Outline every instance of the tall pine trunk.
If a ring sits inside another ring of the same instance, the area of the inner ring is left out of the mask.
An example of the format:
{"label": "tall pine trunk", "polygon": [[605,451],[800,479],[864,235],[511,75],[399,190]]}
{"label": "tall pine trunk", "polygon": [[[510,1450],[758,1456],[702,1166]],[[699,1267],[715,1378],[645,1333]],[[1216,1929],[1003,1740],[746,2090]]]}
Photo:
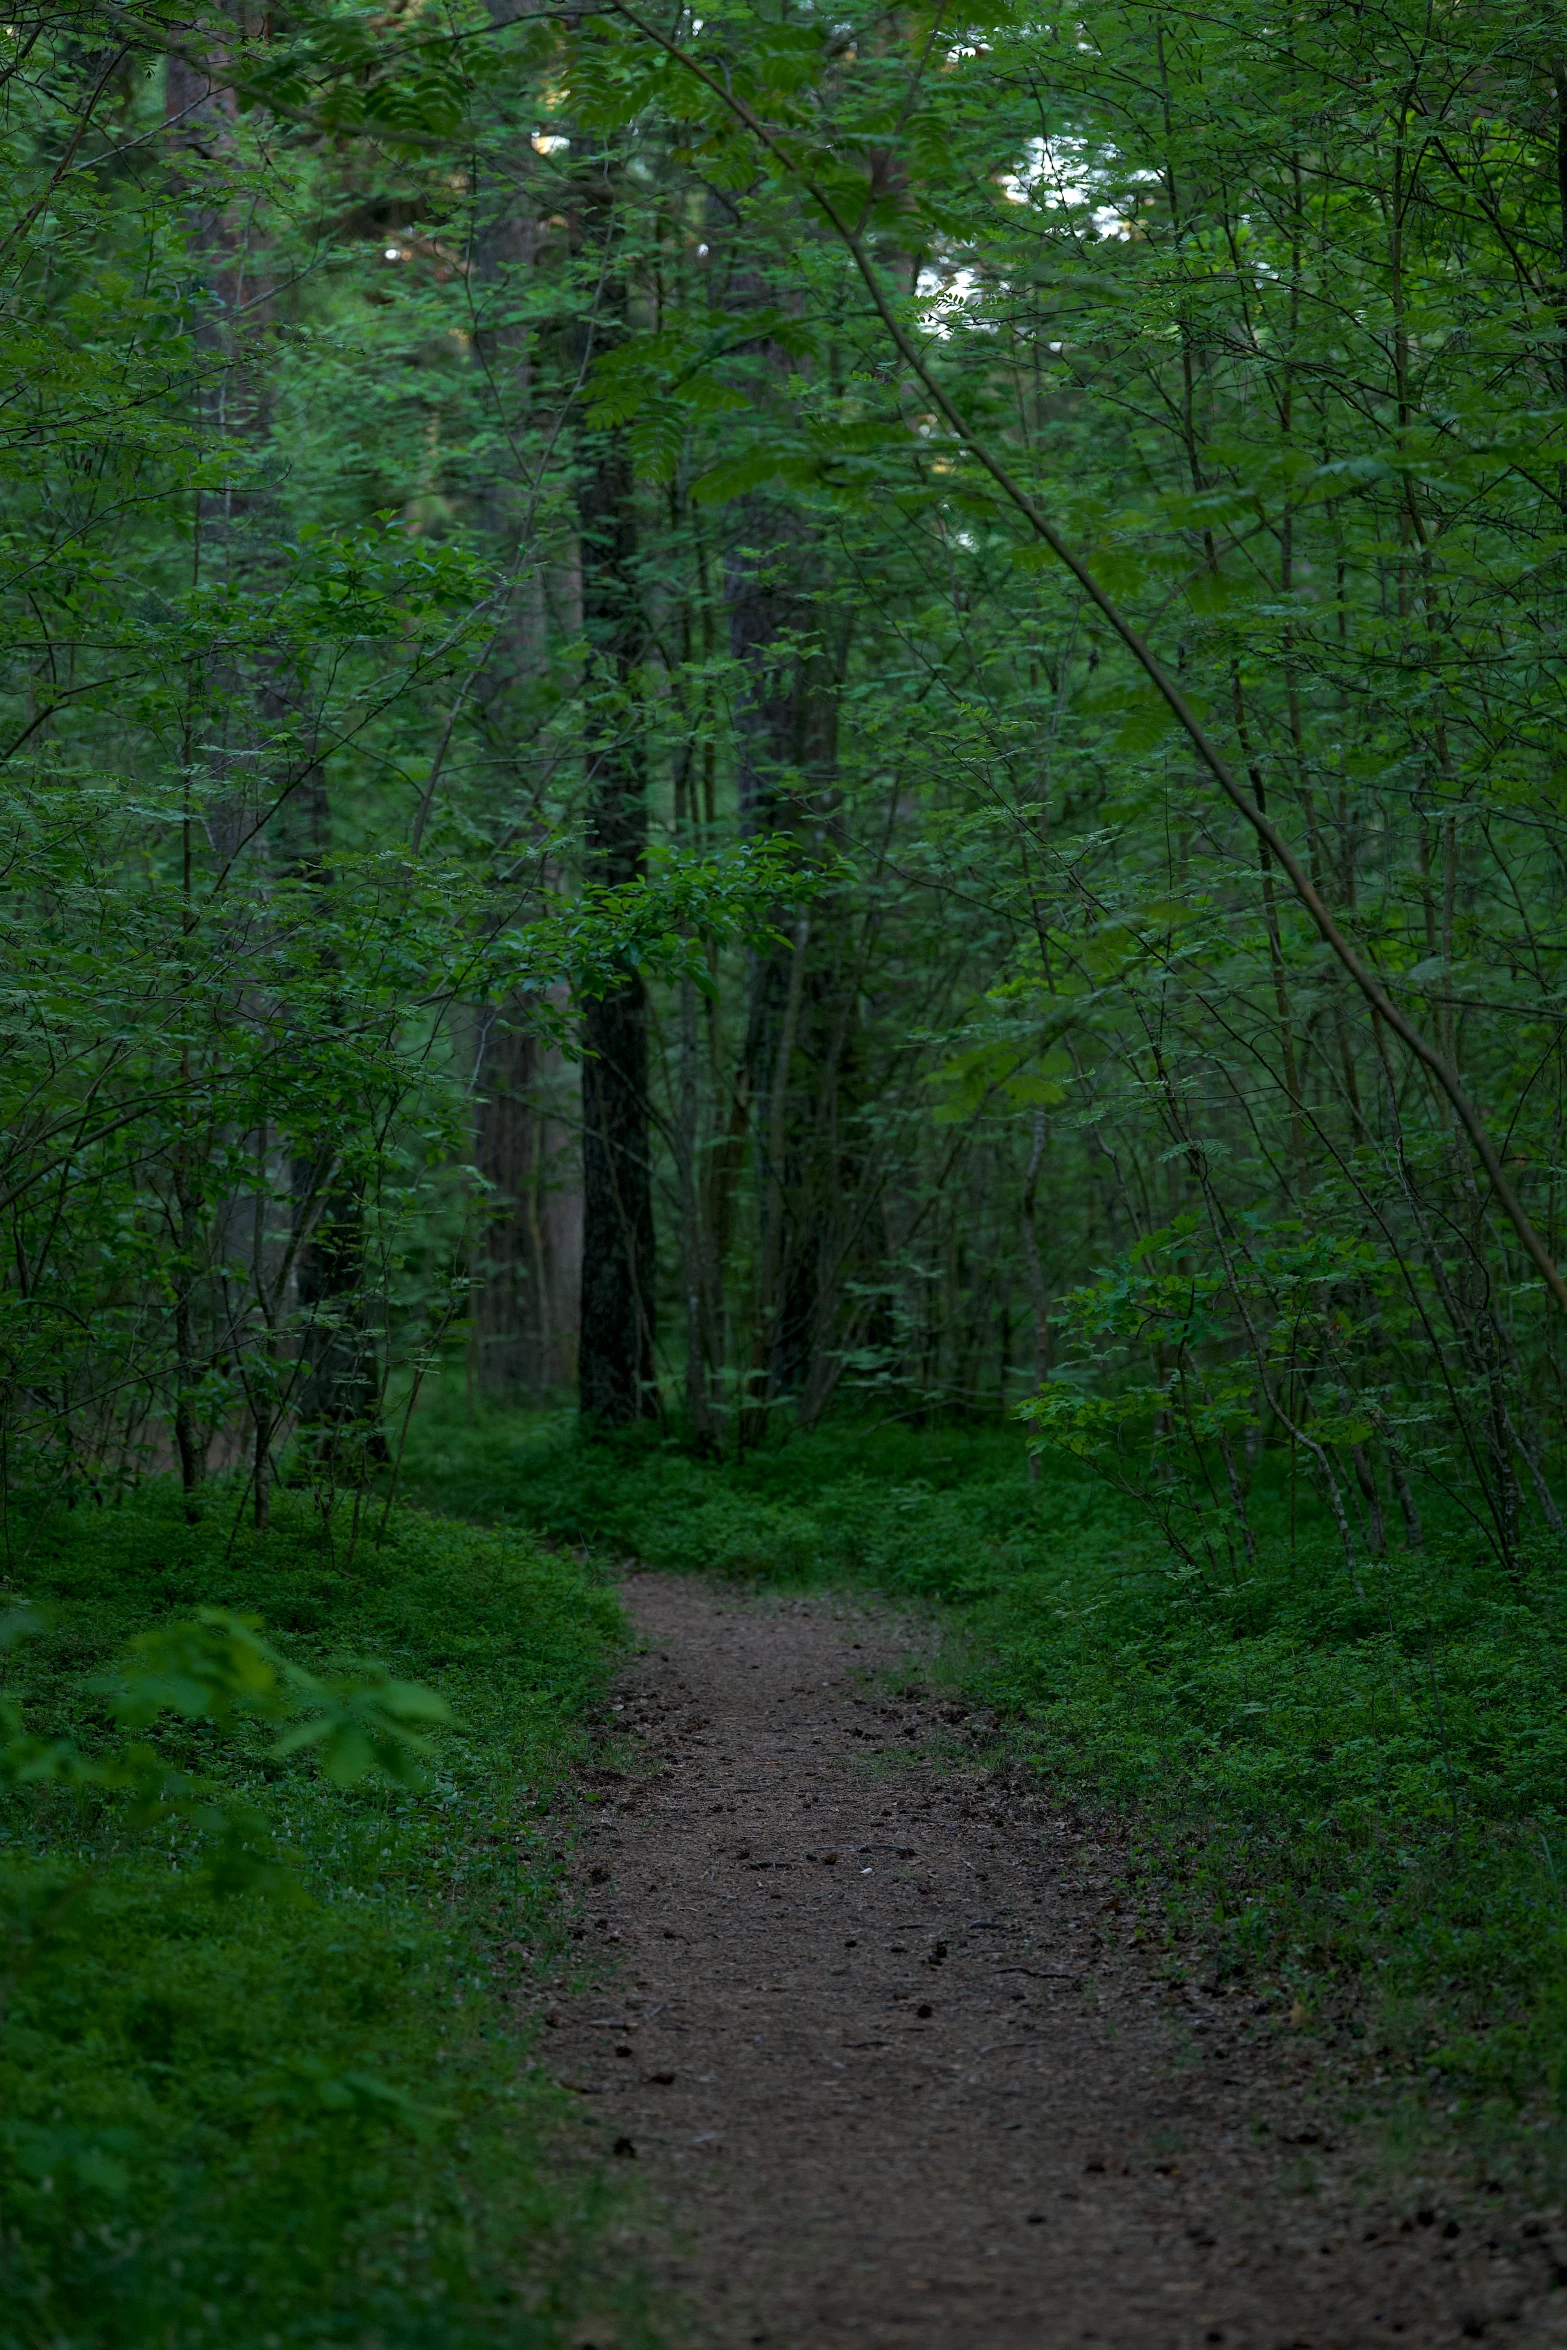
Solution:
{"label": "tall pine trunk", "polygon": [[[583,1419],[600,1426],[623,1424],[658,1412],[655,1364],[655,1253],[650,1136],[647,1007],[642,978],[629,967],[617,985],[586,1005],[583,1018],[583,1249],[579,1349],[579,1403]],[[644,640],[637,577],[638,543],[634,470],[623,431],[584,433],[577,498],[581,552],[583,629],[588,643],[586,873],[589,884],[611,887],[634,881],[644,869],[648,827],[646,759],[635,686]],[[626,296],[607,253],[595,338],[623,329]],[[615,233],[606,177],[605,193],[583,208],[586,225],[607,238]]]}
{"label": "tall pine trunk", "polygon": [[[571,1388],[576,1380],[582,1252],[582,1194],[577,1073],[554,1042],[531,1032],[530,1005],[517,998],[480,1011],[475,1062],[474,1159],[489,1189],[474,1252],[472,1366],[478,1391],[505,1401],[543,1401]],[[508,583],[505,609],[472,695],[486,804],[501,839],[509,841],[537,786],[531,771],[549,659],[549,614],[534,521],[535,489],[529,477],[537,374],[526,307],[538,261],[539,225],[532,152],[525,146],[479,164],[474,251],[478,304],[475,356],[489,407],[494,457],[483,479],[482,525],[494,560]],[[524,812],[519,823],[524,842],[539,837],[542,820]],[[516,13],[509,0],[491,0],[492,19],[507,22]],[[555,881],[546,867],[539,888],[546,897]],[[509,889],[500,893],[509,917],[517,910]]]}
{"label": "tall pine trunk", "polygon": [[480,1241],[472,1319],[475,1382],[480,1392],[507,1401],[545,1401],[576,1383],[583,1232],[581,1168],[571,1101],[577,1086],[557,1047],[535,1035],[505,1006],[486,1014],[478,1059],[481,1080],[475,1130],[476,1162],[493,1190]]}
{"label": "tall pine trunk", "polygon": [[[756,953],[751,964],[745,1061],[758,1219],[757,1321],[752,1345],[751,1435],[756,1436],[767,1407],[786,1395],[811,1419],[835,1380],[847,1285],[872,1259],[880,1221],[852,1124],[857,1107],[859,1050],[855,929],[844,908],[827,901],[794,928],[787,945]],[[725,585],[731,651],[746,682],[739,715],[739,793],[742,828],[752,835],[789,831],[807,851],[837,845],[840,829],[836,783],[838,699],[842,646],[827,641],[810,585],[818,552],[795,516],[754,502],[741,510],[746,542],[728,558]]]}
{"label": "tall pine trunk", "polygon": [[[191,288],[196,420],[204,448],[249,460],[220,486],[200,487],[193,498],[192,581],[205,589],[247,587],[264,570],[271,487],[258,459],[268,432],[267,387],[262,358],[273,290],[240,180],[238,99],[222,71],[265,31],[242,7],[214,22],[209,45],[214,77],[171,50],[165,64],[164,113],[173,179],[183,201],[189,255],[200,283]],[[272,1208],[288,1189],[285,1152],[265,1121],[239,1154],[255,1171],[254,1187],[196,1207],[200,1192],[188,1137],[178,1144],[172,1182],[179,1230],[174,1428],[188,1515],[204,1468],[205,1444],[193,1398],[203,1355],[236,1361],[252,1420],[253,1510],[258,1528],[267,1525],[273,1448],[288,1373],[280,1353],[277,1278],[288,1257],[287,1234]],[[196,872],[203,862],[216,885],[237,881],[256,891],[266,880],[263,816],[272,779],[266,770],[265,718],[255,678],[225,649],[189,663],[184,724],[186,917],[194,917]],[[212,1259],[224,1256],[250,1263],[250,1295],[212,1281]],[[234,991],[230,1014],[242,1024],[255,1015],[248,984]]]}

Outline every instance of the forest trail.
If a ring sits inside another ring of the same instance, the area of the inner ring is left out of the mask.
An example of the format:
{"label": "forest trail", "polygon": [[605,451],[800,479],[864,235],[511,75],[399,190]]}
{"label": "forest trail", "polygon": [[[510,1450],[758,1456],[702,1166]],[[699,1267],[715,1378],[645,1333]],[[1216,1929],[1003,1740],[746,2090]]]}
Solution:
{"label": "forest trail", "polygon": [[645,1742],[650,1775],[608,1775],[580,1851],[585,1936],[620,1959],[602,1990],[557,2012],[543,2053],[639,2164],[654,2269],[678,2299],[680,2350],[1044,2350],[1090,2342],[1109,2350],[1366,2350],[1369,2344],[1560,2343],[1543,2244],[1458,2202],[1417,2211],[1418,2189],[1355,2189],[1353,2152],[1336,2145],[1333,2061],[1275,2005],[1168,1981],[1157,1956],[1133,1946],[1118,1854],[1057,1805],[926,1745],[949,1728],[929,1702],[889,1699],[873,1676],[919,1637],[838,1601],[752,1599],[668,1576],[636,1575],[622,1589],[646,1645],[623,1677],[620,1720]]}

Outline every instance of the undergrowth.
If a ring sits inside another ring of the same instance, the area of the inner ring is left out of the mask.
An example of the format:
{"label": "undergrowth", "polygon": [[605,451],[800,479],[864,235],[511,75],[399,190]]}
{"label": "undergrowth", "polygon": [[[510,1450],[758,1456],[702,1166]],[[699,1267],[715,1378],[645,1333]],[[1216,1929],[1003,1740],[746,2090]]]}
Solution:
{"label": "undergrowth", "polygon": [[632,2293],[606,2284],[602,2237],[611,2206],[595,2163],[553,2154],[567,2101],[532,2073],[505,1994],[560,1945],[561,1889],[548,1813],[622,1637],[614,1600],[577,1565],[515,1533],[488,1533],[403,1511],[353,1549],[299,1497],[282,1496],[270,1535],[233,1530],[234,1496],[192,1530],[172,1497],[153,1492],[117,1509],[65,1512],[11,1526],[10,1589],[38,1606],[44,1629],[9,1653],[4,1691],[33,1733],[105,1755],[119,1740],[105,1691],[129,1638],[211,1607],[254,1613],[281,1657],[318,1674],[366,1657],[440,1692],[456,1715],[419,1784],[334,1785],[304,1756],[278,1757],[274,1724],[175,1718],[150,1734],[159,1761],[245,1811],[268,1865],[226,1898],[213,1888],[198,1820],[138,1821],[133,1804],[96,1786],[19,1785],[0,1793],[0,1923],[6,1931],[0,2081],[0,2337],[4,2350],[277,2350],[343,2344],[372,2350],[554,2350],[597,2311],[602,2343],[644,2340]]}
{"label": "undergrowth", "polygon": [[841,1423],[720,1465],[652,1436],[588,1445],[560,1417],[459,1411],[439,1398],[412,1421],[404,1472],[414,1491],[489,1520],[520,1522],[619,1559],[770,1581],[858,1585],[939,1605],[951,1632],[945,1669],[1057,1783],[1127,1814],[1157,1897],[1143,1926],[1183,1950],[1198,1940],[1218,1975],[1268,1980],[1312,2014],[1370,2030],[1375,2061],[1417,2095],[1426,2117],[1472,2125],[1489,2164],[1567,2173],[1567,1598],[1561,1560],[1542,1556],[1512,1582],[1462,1524],[1435,1528],[1421,1553],[1393,1549],[1351,1575],[1332,1529],[1304,1491],[1260,1476],[1252,1500],[1259,1550],[1198,1573],[1175,1558],[1135,1506],[1071,1461],[1047,1457],[1033,1485],[1016,1430]]}

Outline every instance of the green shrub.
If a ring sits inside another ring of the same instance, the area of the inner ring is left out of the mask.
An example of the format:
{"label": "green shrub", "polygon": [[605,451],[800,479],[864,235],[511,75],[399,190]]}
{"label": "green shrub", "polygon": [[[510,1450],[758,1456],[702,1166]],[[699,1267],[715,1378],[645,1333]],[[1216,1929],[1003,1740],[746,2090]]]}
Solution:
{"label": "green shrub", "polygon": [[[397,1512],[382,1543],[363,1533],[354,1552],[301,1501],[286,1497],[268,1537],[231,1527],[228,1508],[191,1530],[173,1498],[155,1492],[123,1510],[63,1513],[12,1527],[11,1585],[42,1608],[47,1628],[10,1651],[5,1691],[35,1737],[66,1737],[99,1762],[124,1748],[109,1687],[128,1641],[204,1608],[259,1614],[286,1670],[328,1683],[376,1658],[398,1680],[433,1685],[456,1717],[416,1785],[376,1773],[344,1788],[255,1714],[158,1720],[138,1734],[168,1778],[197,1792],[170,1806],[90,1784],[16,1785],[0,1795],[0,1913],[6,1933],[4,2040],[0,2040],[0,2343],[8,2350],[177,2350],[349,2342],[434,2350],[558,2344],[583,2310],[602,2305],[603,2191],[593,2167],[552,2158],[559,2097],[531,2074],[502,1993],[557,1945],[560,1892],[544,1810],[575,1755],[622,1633],[613,1598],[576,1565],[528,1541]],[[210,1865],[237,1817],[252,1848],[249,1890],[216,1893]],[[144,1639],[139,1663],[167,1663],[171,1648]],[[629,2299],[616,2340],[638,2338]]]}

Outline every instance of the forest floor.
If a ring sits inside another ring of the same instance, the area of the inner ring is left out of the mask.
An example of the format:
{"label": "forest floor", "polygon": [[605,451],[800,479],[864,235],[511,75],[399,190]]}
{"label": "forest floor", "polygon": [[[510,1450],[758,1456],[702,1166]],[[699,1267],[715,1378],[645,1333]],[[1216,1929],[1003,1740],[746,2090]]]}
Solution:
{"label": "forest floor", "polygon": [[886,1667],[919,1659],[922,1628],[836,1598],[750,1597],[684,1577],[638,1573],[621,1590],[642,1638],[616,1699],[625,1736],[599,1780],[578,1854],[583,1939],[609,1962],[594,1993],[557,2004],[542,2053],[638,2171],[641,2250],[674,2303],[681,2350],[1025,2350],[1092,2342],[1111,2350],[1357,2350],[1395,2339],[1407,2350],[1477,2339],[1559,2347],[1567,2332],[1553,2224],[1475,2186],[1399,2170],[1343,2124],[1356,2059],[1282,2004],[1194,1977],[1136,1935],[1114,1833],[964,1749],[938,1703],[890,1695]]}

